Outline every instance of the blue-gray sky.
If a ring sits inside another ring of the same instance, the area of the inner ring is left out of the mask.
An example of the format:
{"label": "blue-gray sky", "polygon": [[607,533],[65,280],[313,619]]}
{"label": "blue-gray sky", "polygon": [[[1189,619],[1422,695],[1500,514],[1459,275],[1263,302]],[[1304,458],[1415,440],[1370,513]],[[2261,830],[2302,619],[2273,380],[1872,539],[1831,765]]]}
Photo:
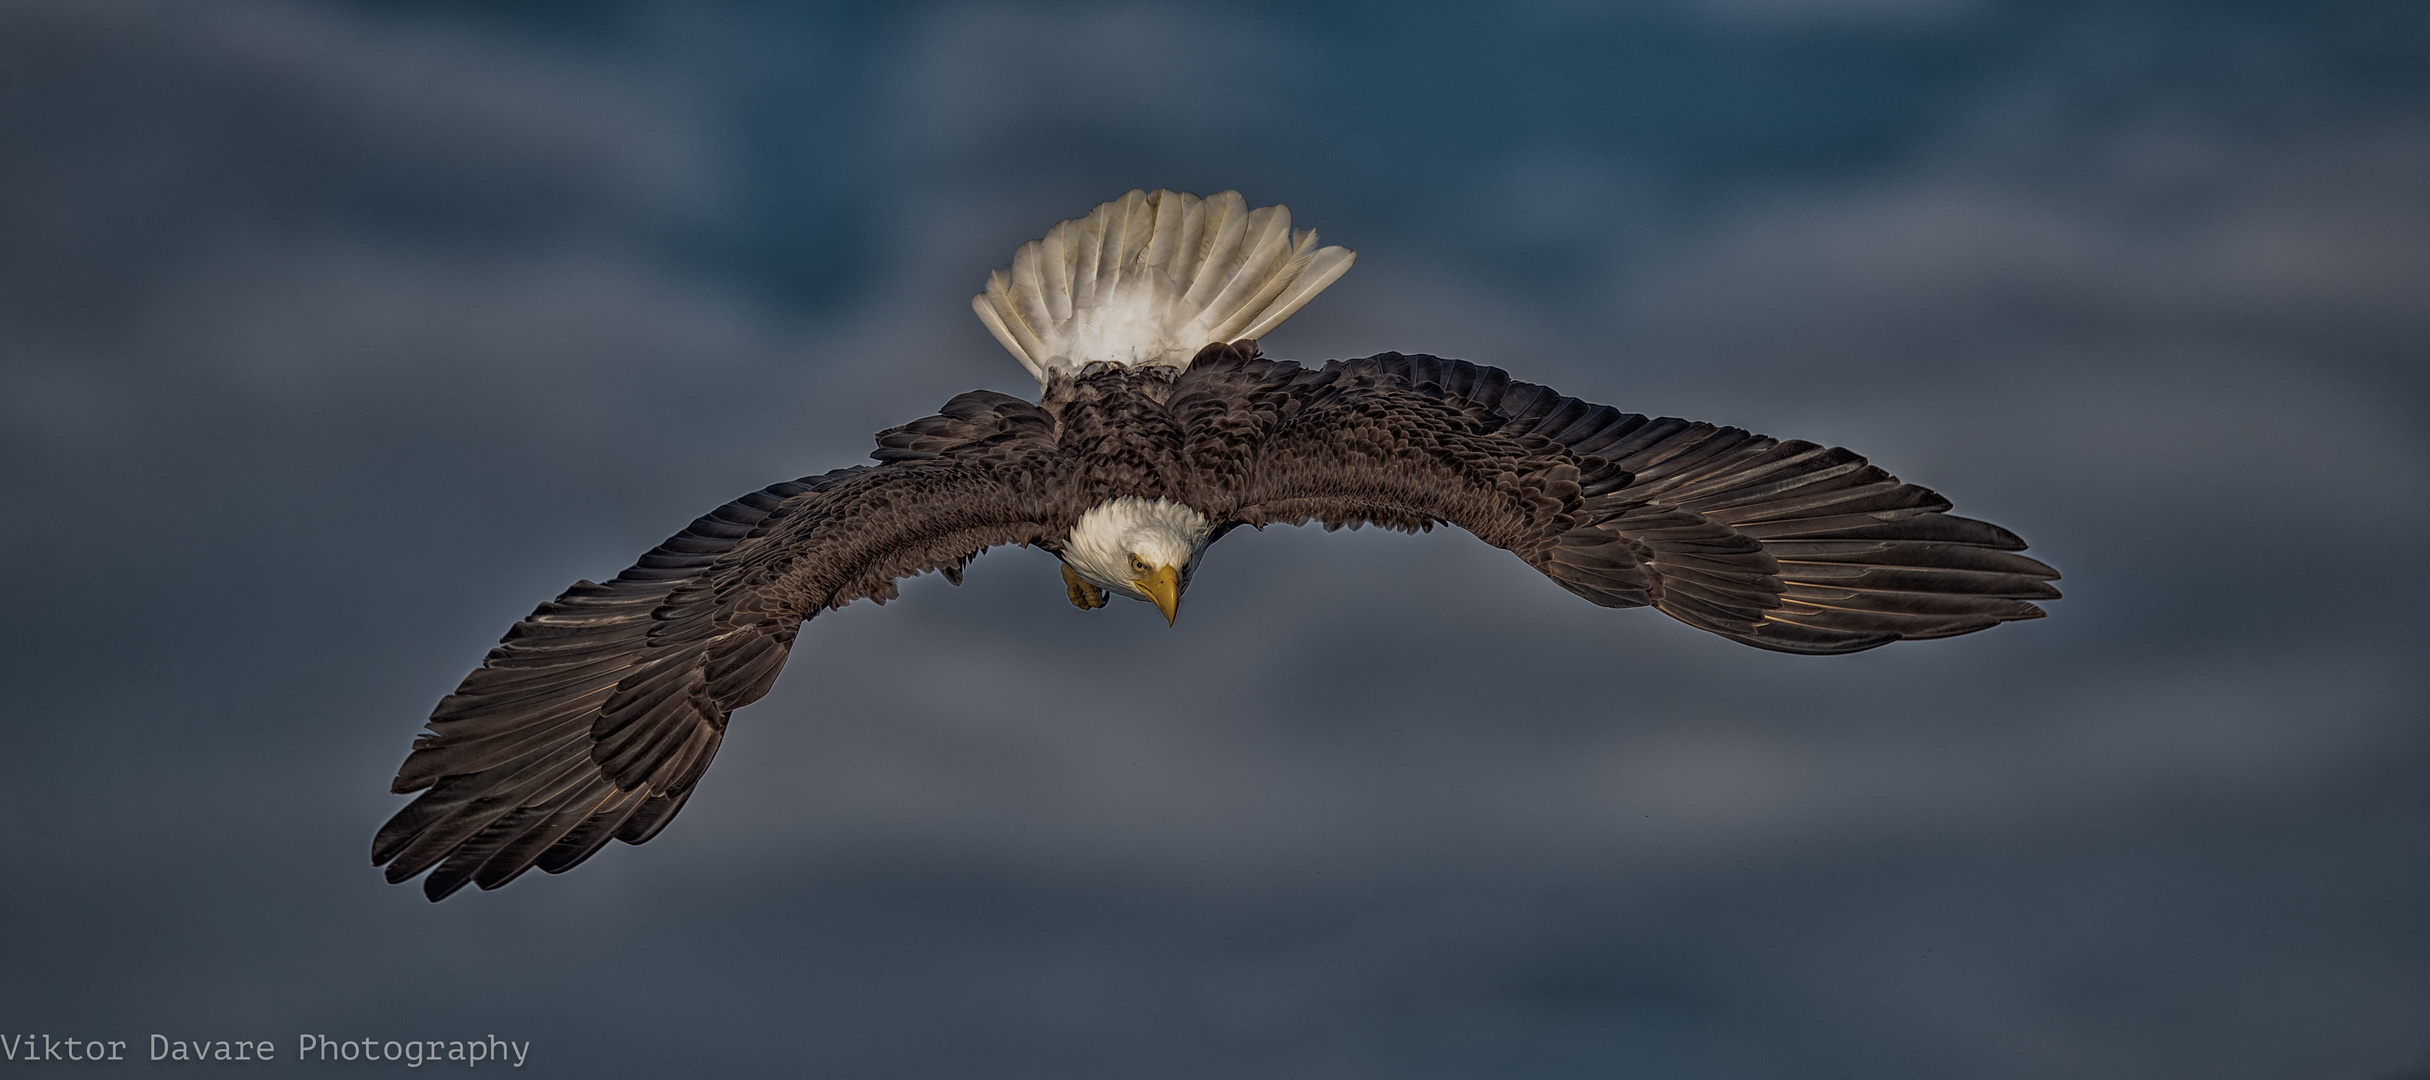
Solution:
{"label": "blue-gray sky", "polygon": [[[0,1030],[81,1038],[330,1038],[527,1040],[540,1075],[2385,1079],[2430,1071],[2430,744],[2419,538],[2430,528],[2430,21],[2420,4],[1734,0],[1429,8],[1407,4],[500,5],[15,0],[0,24],[0,685]],[[1354,271],[1265,344],[1294,359],[1419,350],[1495,364],[1591,400],[1846,445],[2022,534],[2067,577],[2049,620],[1836,659],[1763,654],[1648,613],[1595,610],[1464,534],[1237,533],[1212,550],[1174,630],[1141,605],[1072,610],[1048,556],[1015,550],[809,624],[774,695],[740,713],[698,797],[657,841],[433,907],[366,865],[390,777],[427,712],[514,619],[577,577],[597,578],[733,494],[862,459],[870,436],[970,388],[1034,389],[965,306],[1019,242],[1128,188],[1237,189],[1362,254]]]}

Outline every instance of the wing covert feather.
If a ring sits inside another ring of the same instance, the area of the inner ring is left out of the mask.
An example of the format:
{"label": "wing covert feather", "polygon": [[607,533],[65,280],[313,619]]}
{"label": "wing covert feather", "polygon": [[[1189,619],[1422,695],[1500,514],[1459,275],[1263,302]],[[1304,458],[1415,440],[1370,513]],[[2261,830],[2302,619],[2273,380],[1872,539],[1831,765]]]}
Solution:
{"label": "wing covert feather", "polygon": [[1243,493],[1227,510],[1243,522],[1320,520],[1330,527],[1371,523],[1407,529],[1448,521],[1518,555],[1563,587],[1604,607],[1652,606],[1700,628],[1764,648],[1803,653],[1848,653],[1902,639],[1944,637],[2045,614],[2031,601],[2058,597],[2055,570],[2021,553],[2025,542],[2004,528],[1946,513],[1952,504],[1927,488],[1906,484],[1849,450],[1675,418],[1652,418],[1564,396],[1496,369],[1438,357],[1390,353],[1308,369],[1211,349],[1185,379],[1176,405],[1195,379],[1211,400],[1238,398],[1229,410],[1202,403],[1191,417],[1215,458],[1242,459],[1222,481]]}
{"label": "wing covert feather", "polygon": [[879,467],[859,466],[769,487],[705,514],[606,584],[581,581],[516,624],[458,688],[439,703],[391,787],[398,794],[422,792],[378,830],[371,857],[393,883],[430,870],[423,891],[437,901],[471,883],[493,890],[534,867],[556,874],[580,863],[612,839],[641,844],[666,827],[715,757],[731,712],[762,697],[775,681],[803,620],[856,599],[891,600],[900,578],[936,569],[957,580],[965,562],[992,545],[1035,543],[1070,527],[1036,502],[1043,459],[1051,450],[1051,427],[1035,407],[1002,394],[954,398],[941,414],[880,434]]}

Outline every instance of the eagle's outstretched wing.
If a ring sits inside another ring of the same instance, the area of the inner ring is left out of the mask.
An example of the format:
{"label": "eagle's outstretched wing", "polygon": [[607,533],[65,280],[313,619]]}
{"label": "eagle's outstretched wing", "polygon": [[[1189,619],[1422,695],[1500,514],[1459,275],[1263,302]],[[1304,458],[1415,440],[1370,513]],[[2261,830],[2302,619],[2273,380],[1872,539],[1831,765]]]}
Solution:
{"label": "eagle's outstretched wing", "polygon": [[441,701],[391,787],[399,794],[424,791],[377,832],[371,858],[396,883],[434,867],[423,889],[435,901],[470,883],[494,889],[534,866],[559,873],[589,857],[612,838],[640,844],[661,830],[686,801],[717,750],[729,714],[769,690],[804,619],[863,597],[890,600],[899,578],[937,569],[958,581],[962,565],[987,547],[1059,539],[1071,524],[1036,496],[1051,468],[1051,418],[1018,398],[982,392],[958,396],[940,414],[880,435],[879,466],[851,468],[766,488],[704,515],[607,584],[579,583],[516,624],[453,694]]}
{"label": "eagle's outstretched wing", "polygon": [[1999,526],[1946,514],[1951,503],[1925,488],[1903,483],[1850,451],[1670,418],[1650,418],[1588,403],[1465,361],[1390,353],[1308,369],[1251,358],[1241,350],[1209,349],[1175,389],[1174,409],[1207,476],[1197,499],[1228,520],[1377,524],[1406,530],[1448,521],[1513,552],[1572,592],[1607,607],[1652,605],[1692,625],[1760,647],[1799,653],[1849,653],[1903,639],[1951,636],[2044,614],[2031,600],[2057,597],[2055,570],[2020,553],[2025,542]]}

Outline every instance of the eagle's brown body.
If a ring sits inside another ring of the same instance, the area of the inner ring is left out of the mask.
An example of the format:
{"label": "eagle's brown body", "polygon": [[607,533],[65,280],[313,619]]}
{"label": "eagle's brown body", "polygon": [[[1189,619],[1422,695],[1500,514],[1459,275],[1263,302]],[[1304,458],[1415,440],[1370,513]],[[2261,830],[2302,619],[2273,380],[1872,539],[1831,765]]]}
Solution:
{"label": "eagle's brown body", "polygon": [[2037,617],[2057,575],[2003,528],[1942,513],[1951,504],[1842,450],[1588,404],[1462,361],[1390,353],[1313,368],[1263,359],[1253,342],[1349,269],[1356,255],[1292,227],[1286,207],[1249,209],[1236,191],[1209,196],[1133,191],[1024,245],[973,302],[974,313],[1041,384],[1038,403],[990,391],[959,395],[934,416],[879,434],[878,463],[768,487],[703,516],[607,584],[580,582],[518,624],[439,707],[391,787],[422,794],[379,830],[371,854],[393,883],[430,870],[423,889],[435,901],[470,883],[493,889],[532,867],[562,872],[614,839],[645,842],[678,812],[714,756],[730,715],[770,688],[802,623],[822,610],[895,595],[897,579],[935,570],[958,582],[966,561],[994,545],[1037,545],[1058,555],[1071,601],[1093,609],[1111,592],[1153,602],[1171,620],[1199,553],[1233,527],[1280,522],[1422,530],[1446,522],[1513,553],[1566,589],[1604,607],[1653,606],[1689,624],[1763,648],[1835,654]]}
{"label": "eagle's brown body", "polygon": [[891,599],[898,579],[935,569],[958,581],[964,563],[990,546],[1021,543],[1056,551],[1087,510],[1119,496],[1172,500],[1205,515],[1215,532],[1276,522],[1420,529],[1448,522],[1516,555],[1568,590],[1605,607],[1653,606],[1689,624],[1763,648],[1806,653],[1848,653],[1906,638],[1945,637],[2037,615],[2057,576],[2005,528],[1943,513],[1951,504],[1842,450],[1588,404],[1459,360],[1387,354],[1312,368],[1262,358],[1249,344],[1207,347],[1187,369],[1098,366],[1049,378],[1038,404],[990,391],[960,395],[937,414],[878,435],[878,462],[773,486],[705,515],[607,584],[581,582],[522,621],[436,711],[392,789],[425,792],[379,831],[372,857],[397,882],[435,866],[424,888],[436,900],[471,882],[494,888],[533,866],[562,872],[614,838],[641,843],[678,811],[714,755],[730,714],[769,689],[803,620],[859,598]]}

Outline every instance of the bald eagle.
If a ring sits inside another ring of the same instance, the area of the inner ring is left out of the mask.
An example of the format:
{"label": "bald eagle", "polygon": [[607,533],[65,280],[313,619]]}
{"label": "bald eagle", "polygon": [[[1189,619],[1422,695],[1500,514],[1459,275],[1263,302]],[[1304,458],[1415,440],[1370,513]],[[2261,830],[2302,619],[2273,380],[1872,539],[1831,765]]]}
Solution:
{"label": "bald eagle", "polygon": [[607,583],[580,581],[518,622],[434,712],[391,785],[395,794],[422,793],[377,831],[371,858],[393,884],[430,870],[423,889],[434,902],[470,883],[496,889],[533,867],[562,873],[615,839],[638,844],[658,834],[684,805],[717,751],[730,714],[770,689],[803,622],[825,609],[896,596],[896,580],[934,570],[958,584],[967,561],[995,545],[1036,546],[1059,557],[1069,602],[1093,610],[1115,595],[1152,604],[1170,624],[1206,548],[1234,528],[1279,523],[1422,530],[1449,523],[1514,554],[1563,588],[1605,608],[1651,606],[1689,625],[1761,648],[1808,654],[1846,653],[2038,617],[2058,575],[2006,528],[1945,513],[1952,504],[1841,449],[1587,403],[1466,361],[1390,352],[1313,367],[1263,357],[1256,342],[1350,268],[1354,253],[1293,229],[1285,206],[1249,209],[1235,191],[1204,198],[1164,190],[1129,193],[1024,245],[972,303],[980,319],[1040,383],[1038,401],[978,390],[877,437],[876,462],[773,485],[703,515]]}

